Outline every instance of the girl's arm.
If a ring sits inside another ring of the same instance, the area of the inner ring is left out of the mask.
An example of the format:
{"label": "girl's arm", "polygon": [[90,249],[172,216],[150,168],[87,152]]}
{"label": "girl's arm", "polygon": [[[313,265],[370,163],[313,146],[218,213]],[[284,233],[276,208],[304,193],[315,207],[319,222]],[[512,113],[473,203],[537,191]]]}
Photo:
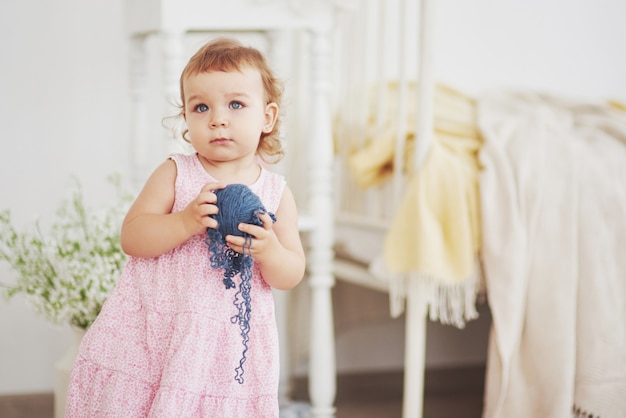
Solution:
{"label": "girl's arm", "polygon": [[121,234],[121,245],[124,252],[132,256],[145,258],[156,257],[176,247],[186,241],[194,235],[202,233],[209,227],[215,228],[217,222],[208,215],[217,213],[216,198],[212,190],[223,187],[217,183],[207,184],[200,192],[197,198],[193,201],[181,212],[171,213],[174,202],[175,190],[175,182],[177,171],[175,161],[166,159],[152,174],[127,214],[122,225]]}
{"label": "girl's arm", "polygon": [[[297,209],[292,193],[289,188],[285,187],[276,215],[277,222],[273,223],[269,215],[260,215],[264,227],[248,224],[240,224],[239,229],[254,236],[251,247],[245,249],[246,253],[250,252],[253,258],[259,262],[261,271],[265,280],[271,287],[282,290],[287,290],[293,288],[302,280],[305,270],[305,257],[298,229]],[[234,250],[241,253],[244,251],[242,247],[245,243],[245,238],[229,235],[226,239],[230,247]]]}

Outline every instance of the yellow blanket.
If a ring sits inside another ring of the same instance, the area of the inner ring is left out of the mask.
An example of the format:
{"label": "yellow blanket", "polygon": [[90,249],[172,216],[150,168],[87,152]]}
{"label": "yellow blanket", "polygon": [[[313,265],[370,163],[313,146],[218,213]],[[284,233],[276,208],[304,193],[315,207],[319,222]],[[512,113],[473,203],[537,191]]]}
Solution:
{"label": "yellow blanket", "polygon": [[[437,86],[434,99],[434,137],[424,163],[416,169],[412,168],[415,116],[415,106],[407,106],[409,129],[403,169],[407,174],[408,180],[404,195],[385,238],[384,259],[387,269],[393,273],[410,273],[433,278],[445,284],[456,284],[474,275],[476,271],[476,259],[480,246],[480,218],[478,186],[479,161],[478,154],[482,141],[476,122],[474,100],[448,87]],[[387,180],[393,169],[395,130],[393,115],[397,109],[389,105],[387,123],[377,133],[373,127],[366,146],[355,152],[349,159],[349,165],[355,181],[362,188],[373,186]],[[396,103],[397,84],[389,84],[389,103]],[[414,104],[415,88],[413,84],[409,102]]]}

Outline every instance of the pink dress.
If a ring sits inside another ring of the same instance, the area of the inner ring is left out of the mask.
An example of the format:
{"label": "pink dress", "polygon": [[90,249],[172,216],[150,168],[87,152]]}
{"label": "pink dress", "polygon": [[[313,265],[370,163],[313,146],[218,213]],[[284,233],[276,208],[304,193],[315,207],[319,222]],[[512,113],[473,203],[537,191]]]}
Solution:
{"label": "pink dress", "polygon": [[[73,367],[67,401],[66,417],[222,417],[229,418],[278,417],[277,391],[279,374],[278,339],[271,289],[262,278],[258,265],[254,264],[251,294],[252,304],[249,340],[244,367],[244,383],[238,383],[234,378],[244,349],[239,328],[230,318],[237,314],[237,308],[233,303],[240,277],[235,277],[236,289],[226,289],[222,282],[223,272],[210,267],[209,254],[204,235],[197,235],[178,247],[158,257],[148,259],[130,258],[116,287],[106,302],[100,314],[83,339],[77,359]],[[196,155],[172,155],[177,165],[174,212],[181,211],[207,182],[215,181],[204,169]],[[267,211],[275,213],[285,186],[284,178],[263,169],[259,179],[250,187],[260,198]]]}

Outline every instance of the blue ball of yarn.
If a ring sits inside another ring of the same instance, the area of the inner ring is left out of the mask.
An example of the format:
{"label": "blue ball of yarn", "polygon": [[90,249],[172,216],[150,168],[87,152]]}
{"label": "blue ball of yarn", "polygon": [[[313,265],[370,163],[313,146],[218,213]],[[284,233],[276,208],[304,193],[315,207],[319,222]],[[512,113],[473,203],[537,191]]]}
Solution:
{"label": "blue ball of yarn", "polygon": [[[231,184],[222,189],[216,190],[218,213],[211,216],[217,221],[218,225],[217,229],[207,228],[207,237],[205,241],[209,248],[211,267],[224,270],[223,283],[227,289],[236,288],[234,277],[238,274],[241,279],[239,288],[234,297],[233,303],[237,309],[237,314],[231,317],[231,322],[238,325],[241,333],[243,348],[242,357],[238,365],[235,369],[235,380],[242,385],[244,381],[244,371],[243,367],[248,349],[250,327],[252,276],[253,260],[249,252],[246,255],[246,248],[250,248],[252,241],[252,236],[239,230],[237,225],[244,223],[262,226],[262,222],[258,215],[268,213],[274,222],[276,219],[274,214],[267,212],[258,196],[251,191],[245,184]],[[227,246],[225,239],[226,235],[246,236],[243,254],[234,251]]]}
{"label": "blue ball of yarn", "polygon": [[244,184],[230,184],[224,188],[215,191],[217,198],[218,213],[212,216],[218,223],[218,230],[223,238],[227,235],[247,236],[252,237],[248,234],[244,233],[238,229],[239,223],[245,223],[263,226],[258,214],[267,213],[259,197]]}

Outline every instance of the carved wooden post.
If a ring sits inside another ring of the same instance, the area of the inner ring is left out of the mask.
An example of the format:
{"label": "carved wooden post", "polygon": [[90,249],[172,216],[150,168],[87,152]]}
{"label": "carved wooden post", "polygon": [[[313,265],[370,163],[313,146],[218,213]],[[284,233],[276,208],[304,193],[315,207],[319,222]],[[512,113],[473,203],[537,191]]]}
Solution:
{"label": "carved wooden post", "polygon": [[405,322],[405,338],[403,412],[403,418],[421,418],[423,414],[424,386],[426,332],[428,303],[424,295],[426,291],[425,286],[420,285],[419,279],[415,278],[407,280],[407,288]]}
{"label": "carved wooden post", "polygon": [[[289,404],[291,400],[291,357],[289,341],[288,317],[289,311],[289,292],[273,290],[274,295],[276,319],[279,335],[280,365],[280,376],[278,393],[280,406],[282,407]],[[278,77],[283,79],[291,73],[290,37],[286,30],[274,30],[267,33],[269,41],[269,50],[268,54],[272,67]],[[280,130],[280,138],[286,148],[288,139],[286,135],[288,128],[287,120],[283,120]],[[285,175],[285,169],[280,163],[277,167],[277,171]],[[289,91],[286,86],[284,94],[284,103],[289,95]]]}
{"label": "carved wooden post", "polygon": [[334,253],[333,249],[334,233],[333,210],[333,145],[329,94],[331,85],[330,68],[330,33],[328,28],[317,28],[312,31],[312,43],[313,83],[312,134],[309,144],[308,159],[310,166],[309,212],[314,219],[314,224],[310,234],[310,251],[308,256],[309,285],[311,289],[311,314],[309,378],[309,393],[312,404],[311,411],[312,417],[333,417],[335,412],[334,404],[336,392],[336,369],[333,312],[331,290],[334,285],[333,266]]}
{"label": "carved wooden post", "polygon": [[[428,302],[424,295],[426,291],[420,278],[409,278],[407,284],[405,327],[405,364],[403,406],[403,418],[421,418],[423,414],[425,360]],[[419,81],[417,109],[417,138],[415,149],[414,167],[420,167],[432,142],[433,123],[434,89],[433,65],[434,5],[431,0],[422,0],[419,19],[420,26],[418,51],[419,61],[418,77]],[[406,18],[411,19],[410,14],[406,13]],[[408,20],[405,25],[411,24],[412,20]]]}

